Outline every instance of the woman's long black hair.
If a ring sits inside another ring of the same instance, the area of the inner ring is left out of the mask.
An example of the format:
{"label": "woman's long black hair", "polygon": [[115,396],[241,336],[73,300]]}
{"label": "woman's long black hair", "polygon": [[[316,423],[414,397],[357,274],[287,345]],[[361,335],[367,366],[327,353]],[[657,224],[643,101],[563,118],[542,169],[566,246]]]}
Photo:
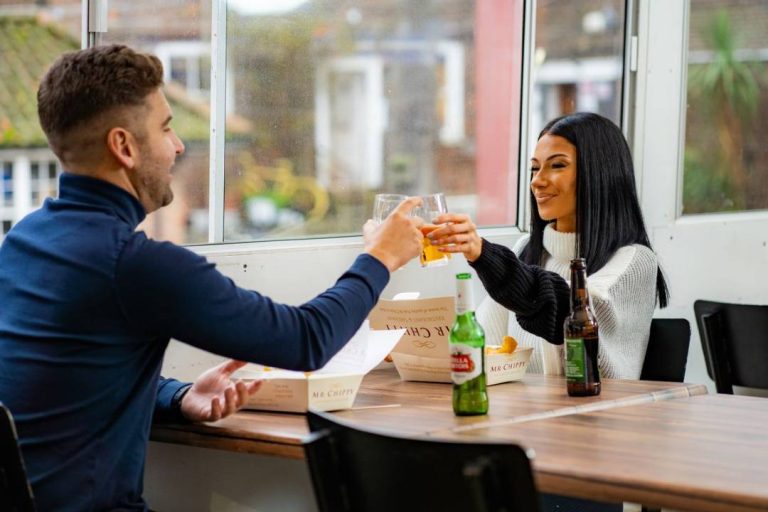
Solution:
{"label": "woman's long black hair", "polygon": [[[608,119],[593,113],[576,113],[551,120],[539,134],[539,138],[546,134],[563,137],[575,146],[577,163],[576,240],[576,254],[586,259],[589,275],[603,267],[619,248],[636,243],[652,249],[645,227],[636,191],[634,172],[630,149],[620,129]],[[535,199],[531,191],[531,229],[530,240],[520,256],[523,261],[530,264],[541,264],[544,228],[549,221],[543,220],[539,215]],[[660,307],[666,307],[668,300],[668,289],[660,267],[657,274],[657,299]]]}

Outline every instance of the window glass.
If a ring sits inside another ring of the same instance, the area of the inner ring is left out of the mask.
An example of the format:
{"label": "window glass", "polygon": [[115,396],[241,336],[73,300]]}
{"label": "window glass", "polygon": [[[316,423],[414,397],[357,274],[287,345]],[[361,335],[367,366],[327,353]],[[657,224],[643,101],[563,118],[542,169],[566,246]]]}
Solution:
{"label": "window glass", "polygon": [[536,26],[534,52],[532,56],[532,77],[533,85],[530,103],[530,138],[531,148],[535,145],[539,132],[547,122],[559,116],[576,112],[593,112],[601,114],[621,126],[621,113],[626,10],[624,0],[538,0],[536,10]]}
{"label": "window glass", "polygon": [[768,131],[768,33],[765,29],[765,21],[768,17],[768,2],[761,0],[692,0],[690,4],[688,90],[683,191],[683,214],[768,209],[768,146],[765,142],[765,135]]}
{"label": "window glass", "polygon": [[247,0],[229,0],[227,14],[227,104],[230,111],[225,170],[225,237],[227,241],[302,237],[357,233],[371,213],[373,194],[380,192],[414,194],[444,191],[450,210],[468,212],[484,225],[514,223],[516,210],[522,1],[484,2],[469,0],[423,0],[411,2],[380,0],[254,2]]}
{"label": "window glass", "polygon": [[211,0],[110,0],[108,16],[109,30],[101,38],[101,44],[121,43],[157,55],[164,67],[165,92],[173,111],[174,118],[171,125],[185,143],[185,153],[177,159],[173,171],[174,201],[168,206],[149,215],[140,228],[145,230],[149,236],[182,244],[207,242],[208,238],[208,212],[210,121],[210,56]]}
{"label": "window glass", "polygon": [[0,223],[2,227],[0,238],[19,220],[39,206],[44,198],[56,194],[55,173],[51,183],[42,189],[38,185],[40,175],[46,175],[47,163],[56,161],[55,155],[48,149],[47,142],[38,122],[36,96],[40,78],[60,54],[80,48],[81,5],[79,0],[62,0],[47,2],[17,0],[12,2],[0,1],[0,166]]}

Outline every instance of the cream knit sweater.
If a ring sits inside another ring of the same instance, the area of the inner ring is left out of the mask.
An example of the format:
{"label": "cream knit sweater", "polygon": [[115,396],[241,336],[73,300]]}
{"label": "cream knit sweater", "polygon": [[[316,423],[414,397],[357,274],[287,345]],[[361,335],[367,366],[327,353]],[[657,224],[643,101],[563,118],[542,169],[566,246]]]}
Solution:
{"label": "cream knit sweater", "polygon": [[[656,305],[656,280],[658,264],[654,252],[643,245],[636,244],[619,249],[603,268],[588,277],[588,288],[594,312],[598,320],[600,340],[598,361],[602,378],[639,379],[648,341],[651,319]],[[533,346],[534,351],[527,371],[535,373],[563,375],[563,362],[562,345],[554,344],[522,328],[518,320],[519,314],[530,315],[530,311],[511,313],[488,296],[478,308],[477,316],[486,333],[486,343],[498,344],[506,333],[515,337],[521,346]],[[548,224],[543,234],[543,269],[561,276],[567,283],[570,279],[569,264],[574,255],[575,233],[559,233]],[[526,298],[534,303],[541,302],[542,308],[535,316],[551,316],[555,329],[560,329],[559,340],[562,344],[562,327],[560,320],[567,313],[561,310],[568,305],[562,301],[565,287],[561,284],[555,287],[557,301],[538,300],[536,283],[526,288]],[[473,265],[491,294],[509,305],[509,300],[490,288],[491,280],[499,277],[487,262],[479,262],[482,257]],[[508,266],[511,258],[518,259],[510,253],[498,251],[499,247],[484,240],[483,253],[489,246],[495,246],[488,257],[494,260],[505,259]],[[527,235],[521,239],[512,250],[517,256],[529,241]],[[506,273],[504,279],[513,280],[515,274]],[[559,334],[551,334],[548,338],[557,340]],[[518,261],[515,265],[532,268]],[[510,282],[508,286],[516,286]]]}

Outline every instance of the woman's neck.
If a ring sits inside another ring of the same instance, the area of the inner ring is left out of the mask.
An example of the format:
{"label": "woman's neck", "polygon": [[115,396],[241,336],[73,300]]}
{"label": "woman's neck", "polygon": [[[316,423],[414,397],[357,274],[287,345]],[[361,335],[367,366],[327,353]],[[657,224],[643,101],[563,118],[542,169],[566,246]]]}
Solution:
{"label": "woman's neck", "polygon": [[562,218],[557,218],[553,224],[553,227],[556,231],[564,233],[574,233],[576,230],[576,226],[575,215]]}

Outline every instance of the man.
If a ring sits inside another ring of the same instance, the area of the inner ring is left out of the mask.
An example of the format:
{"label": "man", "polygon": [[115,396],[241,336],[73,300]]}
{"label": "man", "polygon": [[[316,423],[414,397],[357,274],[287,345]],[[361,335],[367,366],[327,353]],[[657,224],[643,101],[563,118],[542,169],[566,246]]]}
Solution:
{"label": "man", "polygon": [[170,337],[236,359],[296,370],[319,369],[349,340],[375,304],[391,273],[420,252],[422,236],[409,212],[420,200],[409,198],[381,225],[365,232],[365,251],[331,288],[299,308],[278,304],[256,292],[240,289],[202,257],[172,244],[153,241],[134,229],[147,214],[172,202],[170,167],[185,148],[171,127],[172,112],[162,92],[162,69],[158,58],[120,46],[107,46],[70,53],[59,59],[43,78],[38,95],[38,114],[50,145],[66,170],[60,180],[59,196],[15,225],[0,248],[0,398],[15,416],[27,469],[40,510],[147,510],[141,495],[145,454],[152,415],[207,420],[233,412],[255,388],[230,385],[228,375],[241,363],[231,362],[207,372],[181,399],[182,383],[159,379],[160,364]]}

